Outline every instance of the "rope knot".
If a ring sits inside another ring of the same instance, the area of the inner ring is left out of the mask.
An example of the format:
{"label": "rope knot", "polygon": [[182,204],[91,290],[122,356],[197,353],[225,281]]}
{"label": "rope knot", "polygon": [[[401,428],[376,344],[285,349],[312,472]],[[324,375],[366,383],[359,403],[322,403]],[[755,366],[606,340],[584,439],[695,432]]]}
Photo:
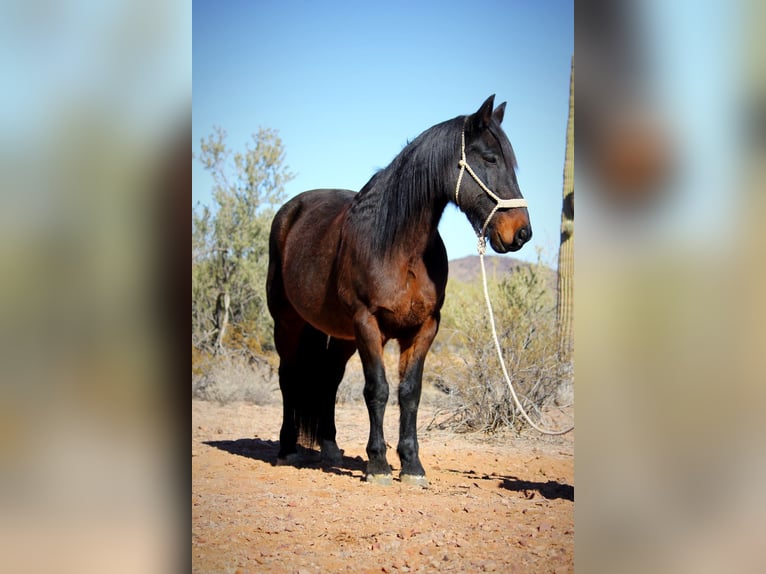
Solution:
{"label": "rope knot", "polygon": [[482,236],[478,236],[477,247],[478,252],[480,256],[484,256],[486,252],[486,241],[484,237]]}

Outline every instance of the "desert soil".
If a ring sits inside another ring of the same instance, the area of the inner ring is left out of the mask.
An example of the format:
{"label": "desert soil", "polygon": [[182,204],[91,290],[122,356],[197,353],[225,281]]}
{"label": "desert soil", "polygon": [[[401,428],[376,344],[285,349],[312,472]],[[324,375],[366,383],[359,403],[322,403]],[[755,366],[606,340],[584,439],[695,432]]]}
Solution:
{"label": "desert soil", "polygon": [[387,408],[385,432],[395,479],[391,487],[364,483],[368,421],[364,404],[346,404],[337,408],[338,445],[345,451],[342,466],[330,469],[313,463],[303,467],[276,466],[281,405],[218,404],[196,400],[192,402],[192,559],[193,572],[242,573],[280,572],[295,573],[495,572],[523,573],[572,572],[574,568],[574,436],[554,438],[520,437],[510,432],[492,435],[458,434],[442,430],[425,430],[435,414],[427,408],[421,408],[419,437],[421,456],[430,484],[427,490],[398,482],[398,460],[394,451],[398,435],[398,407]]}

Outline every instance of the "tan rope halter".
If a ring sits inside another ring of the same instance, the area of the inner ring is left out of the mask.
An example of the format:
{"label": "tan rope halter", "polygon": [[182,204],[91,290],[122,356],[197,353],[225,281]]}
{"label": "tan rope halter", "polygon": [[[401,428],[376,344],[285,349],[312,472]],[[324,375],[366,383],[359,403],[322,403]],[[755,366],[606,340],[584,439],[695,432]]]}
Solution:
{"label": "tan rope halter", "polygon": [[492,218],[499,209],[519,208],[528,206],[527,202],[524,198],[506,199],[501,198],[485,185],[467,162],[465,151],[465,121],[461,136],[461,158],[458,163],[460,170],[456,184],[455,197],[456,204],[460,207],[459,194],[463,176],[466,170],[470,174],[483,191],[493,199],[496,204],[485,220],[480,232],[477,232],[479,240],[479,252],[485,251],[485,242],[484,238],[487,227]]}

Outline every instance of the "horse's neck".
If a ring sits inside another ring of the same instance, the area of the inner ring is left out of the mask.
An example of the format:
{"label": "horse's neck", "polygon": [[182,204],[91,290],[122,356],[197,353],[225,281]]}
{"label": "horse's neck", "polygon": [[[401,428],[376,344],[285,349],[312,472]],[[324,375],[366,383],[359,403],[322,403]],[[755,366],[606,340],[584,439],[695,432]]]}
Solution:
{"label": "horse's neck", "polygon": [[[438,224],[448,201],[442,200],[420,206],[398,225],[387,249],[380,251],[381,247],[374,238],[382,225],[381,220],[383,208],[380,203],[386,200],[386,189],[370,189],[365,196],[356,198],[345,221],[343,234],[350,238],[350,245],[355,245],[354,250],[366,260],[369,256],[374,259],[389,258],[393,256],[397,258],[423,255],[433,243],[438,232]],[[396,206],[390,205],[388,209],[396,212]]]}
{"label": "horse's neck", "polygon": [[438,231],[438,225],[446,206],[446,202],[440,202],[432,205],[425,209],[420,217],[414,217],[410,219],[400,231],[401,239],[396,242],[403,251],[422,254],[432,243]]}
{"label": "horse's neck", "polygon": [[[451,197],[450,189],[454,189],[455,181],[448,181],[451,176],[444,167],[444,160],[433,161],[422,150],[408,152],[406,147],[401,155],[386,169],[375,175],[355,199],[349,215],[349,226],[360,243],[372,246],[369,253],[376,256],[389,255],[393,252],[424,253],[433,242],[438,232],[438,225],[444,210]],[[432,162],[427,174],[423,173],[426,168],[422,162],[427,160]],[[418,183],[400,178],[421,178]],[[411,183],[424,187],[412,187]]]}

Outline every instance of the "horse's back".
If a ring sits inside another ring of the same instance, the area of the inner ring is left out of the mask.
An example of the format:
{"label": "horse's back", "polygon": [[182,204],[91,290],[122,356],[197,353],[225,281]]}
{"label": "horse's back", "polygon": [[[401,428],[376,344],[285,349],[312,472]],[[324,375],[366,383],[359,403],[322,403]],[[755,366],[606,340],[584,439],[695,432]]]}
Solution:
{"label": "horse's back", "polygon": [[[349,207],[356,194],[351,190],[329,189],[318,189],[301,193],[290,200],[278,211],[273,220],[270,239],[270,254],[268,288],[270,300],[283,298],[308,322],[318,329],[339,338],[354,338],[350,322],[343,318],[338,300],[335,273],[335,263],[341,236],[341,231]],[[277,305],[271,305],[272,315],[279,312]]]}
{"label": "horse's back", "polygon": [[287,202],[279,209],[272,222],[271,240],[282,244],[295,225],[312,224],[320,226],[331,223],[334,218],[348,207],[356,194],[352,191],[339,189],[315,189],[298,194]]}

